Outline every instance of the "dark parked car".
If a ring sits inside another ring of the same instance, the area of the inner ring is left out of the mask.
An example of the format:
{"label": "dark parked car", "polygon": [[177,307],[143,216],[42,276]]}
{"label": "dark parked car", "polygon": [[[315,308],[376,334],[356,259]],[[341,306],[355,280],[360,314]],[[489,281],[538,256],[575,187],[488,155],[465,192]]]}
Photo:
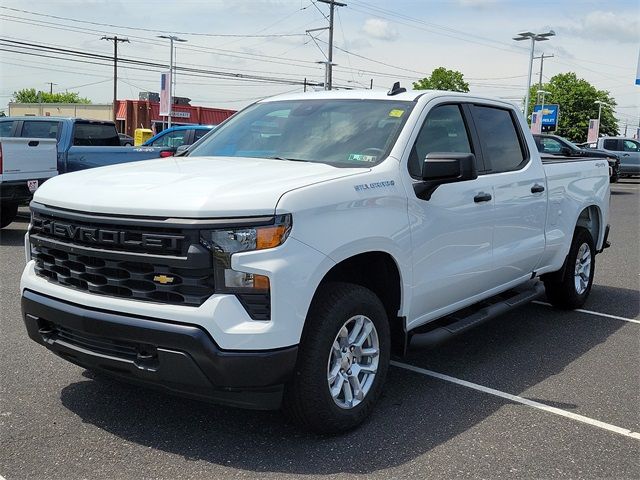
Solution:
{"label": "dark parked car", "polygon": [[610,152],[599,150],[581,148],[575,144],[564,138],[559,136],[546,134],[534,134],[533,136],[540,153],[544,153],[554,155],[572,157],[579,157],[606,158],[611,169],[610,181],[613,183],[617,182],[619,178],[620,160],[618,156]]}
{"label": "dark parked car", "polygon": [[118,133],[118,134],[120,141],[121,146],[133,146],[134,144],[134,138],[126,134],[122,133]]}

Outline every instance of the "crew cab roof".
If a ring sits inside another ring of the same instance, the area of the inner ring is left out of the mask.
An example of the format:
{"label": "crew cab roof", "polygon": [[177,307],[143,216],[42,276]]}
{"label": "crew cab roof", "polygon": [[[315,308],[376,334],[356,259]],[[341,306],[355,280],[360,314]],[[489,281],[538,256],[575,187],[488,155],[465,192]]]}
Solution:
{"label": "crew cab roof", "polygon": [[263,103],[277,101],[306,100],[315,99],[346,99],[404,101],[416,101],[419,97],[426,96],[430,97],[451,96],[465,98],[471,101],[478,99],[497,101],[506,105],[513,106],[513,104],[504,100],[482,97],[478,97],[472,94],[448,91],[434,90],[408,90],[404,92],[392,95],[388,95],[387,90],[382,90],[359,89],[355,90],[341,90],[321,91],[297,93],[287,93],[267,98],[259,101],[258,103]]}

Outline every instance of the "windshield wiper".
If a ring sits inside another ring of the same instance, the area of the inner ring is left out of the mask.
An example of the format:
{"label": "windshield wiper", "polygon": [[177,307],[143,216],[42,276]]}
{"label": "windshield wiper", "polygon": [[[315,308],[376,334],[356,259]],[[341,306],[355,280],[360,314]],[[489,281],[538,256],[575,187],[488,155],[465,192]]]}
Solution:
{"label": "windshield wiper", "polygon": [[305,162],[310,162],[312,161],[308,160],[293,158],[277,156],[273,156],[271,157],[266,157],[269,159],[281,160],[286,161]]}

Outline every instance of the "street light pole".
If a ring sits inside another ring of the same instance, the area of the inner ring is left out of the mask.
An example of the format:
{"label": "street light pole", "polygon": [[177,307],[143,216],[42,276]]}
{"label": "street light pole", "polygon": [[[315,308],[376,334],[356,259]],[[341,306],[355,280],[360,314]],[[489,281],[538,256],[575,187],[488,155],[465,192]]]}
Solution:
{"label": "street light pole", "polygon": [[174,90],[175,84],[174,79],[175,75],[174,58],[174,42],[187,42],[187,40],[171,35],[161,35],[157,38],[170,39],[170,72],[169,95],[169,112],[167,124],[170,129],[172,122],[172,111]]}
{"label": "street light pole", "polygon": [[532,74],[535,45],[535,41],[546,41],[550,37],[555,35],[555,31],[551,30],[549,32],[543,33],[523,32],[519,33],[517,37],[513,37],[513,40],[519,41],[530,40],[531,45],[527,83],[524,108],[523,112],[526,118],[528,115],[528,110],[530,98],[530,89]]}

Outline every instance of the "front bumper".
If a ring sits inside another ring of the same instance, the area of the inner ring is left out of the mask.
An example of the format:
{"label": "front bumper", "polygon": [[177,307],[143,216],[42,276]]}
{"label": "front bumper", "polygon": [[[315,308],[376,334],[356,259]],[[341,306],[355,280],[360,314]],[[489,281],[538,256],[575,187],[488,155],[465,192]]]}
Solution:
{"label": "front bumper", "polygon": [[271,350],[249,351],[232,351],[220,349],[204,329],[194,325],[123,314],[105,310],[89,308],[55,299],[24,289],[22,299],[22,315],[30,338],[67,360],[85,368],[106,373],[128,381],[199,399],[228,405],[260,409],[276,409],[280,406],[284,386],[293,372],[297,355],[297,346]]}

